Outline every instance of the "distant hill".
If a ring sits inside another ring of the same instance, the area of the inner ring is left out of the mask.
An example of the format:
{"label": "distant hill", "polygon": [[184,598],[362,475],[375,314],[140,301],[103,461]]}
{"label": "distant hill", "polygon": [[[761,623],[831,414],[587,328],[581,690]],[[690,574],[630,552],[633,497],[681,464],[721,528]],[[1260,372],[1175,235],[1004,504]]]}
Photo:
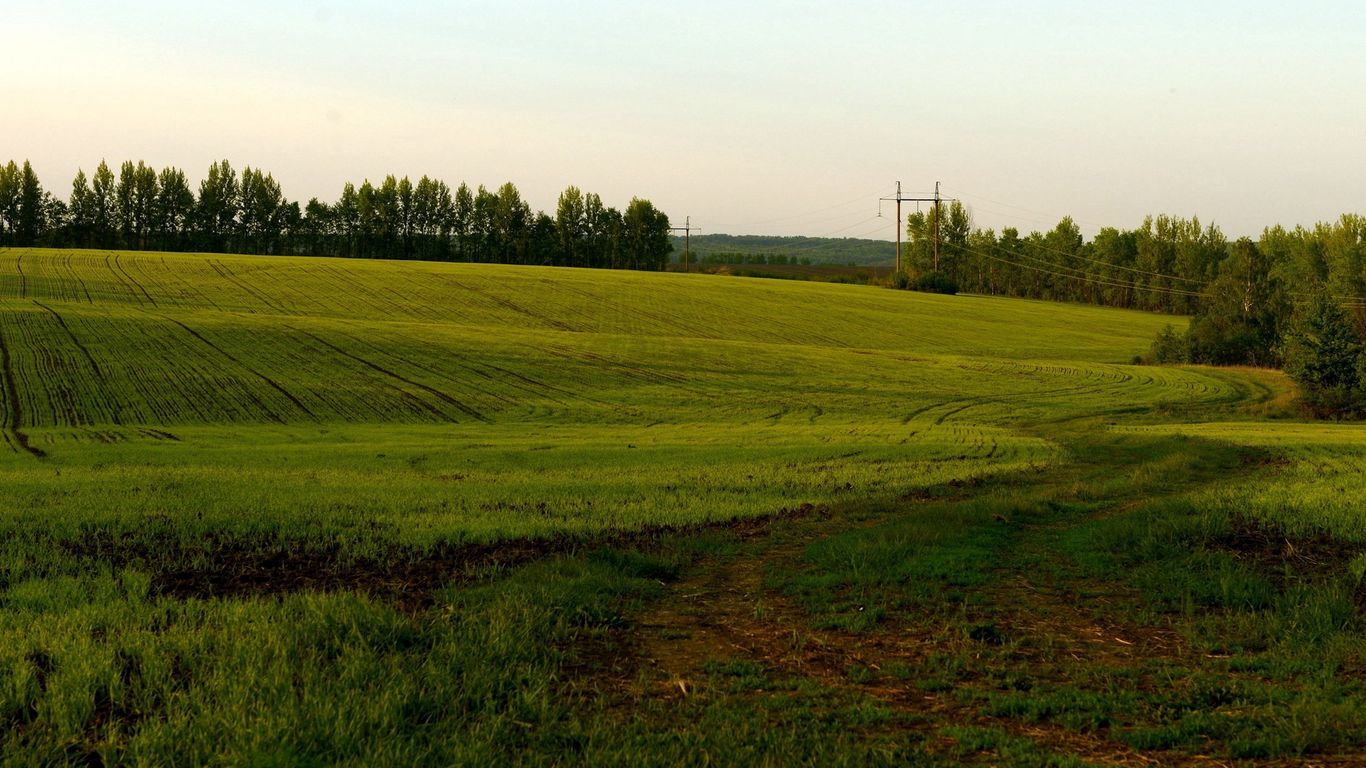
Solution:
{"label": "distant hill", "polygon": [[[894,246],[886,241],[855,238],[836,238],[709,234],[692,236],[691,249],[694,263],[756,263],[761,256],[765,263],[796,263],[871,266],[888,266],[894,262]],[[681,260],[684,247],[683,237],[674,237],[673,242],[675,250],[671,257],[675,261]],[[774,256],[786,257],[781,261],[770,258]]]}

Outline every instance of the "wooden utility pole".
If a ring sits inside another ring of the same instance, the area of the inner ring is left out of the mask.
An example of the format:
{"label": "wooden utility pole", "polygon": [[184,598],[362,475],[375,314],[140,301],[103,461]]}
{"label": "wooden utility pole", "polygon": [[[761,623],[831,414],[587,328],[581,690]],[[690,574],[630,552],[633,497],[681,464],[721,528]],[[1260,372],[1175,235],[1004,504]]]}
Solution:
{"label": "wooden utility pole", "polygon": [[940,182],[936,181],[934,197],[934,233],[933,238],[934,270],[936,274],[939,269],[940,227]]}
{"label": "wooden utility pole", "polygon": [[901,216],[901,202],[935,202],[935,221],[934,250],[935,270],[938,271],[938,218],[940,197],[939,192],[939,182],[936,182],[936,190],[933,197],[903,197],[900,180],[896,184],[896,193],[894,197],[884,197],[879,199],[883,201],[896,201],[896,217],[897,221],[895,271],[898,273],[902,271],[902,255],[901,238],[904,225]]}
{"label": "wooden utility pole", "polygon": [[690,223],[690,216],[685,218],[685,226],[679,227],[669,227],[671,231],[685,231],[685,248],[683,262],[685,273],[690,272],[689,259],[690,261],[690,235],[691,231],[696,230],[700,231],[700,227],[692,227]]}

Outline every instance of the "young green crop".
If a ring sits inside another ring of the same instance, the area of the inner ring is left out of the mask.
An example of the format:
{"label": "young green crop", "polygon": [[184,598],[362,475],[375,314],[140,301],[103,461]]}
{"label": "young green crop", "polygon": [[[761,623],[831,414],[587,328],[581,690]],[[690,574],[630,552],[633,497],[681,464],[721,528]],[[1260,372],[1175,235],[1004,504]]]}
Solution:
{"label": "young green crop", "polygon": [[1295,537],[1325,536],[1351,543],[1366,544],[1366,515],[1362,515],[1361,498],[1366,489],[1361,474],[1366,462],[1366,430],[1357,425],[1336,423],[1308,423],[1224,422],[1147,427],[1143,431],[1175,433],[1265,450],[1281,464],[1275,471],[1253,482],[1212,489],[1195,501],[1200,508],[1237,511],[1241,516],[1276,527]]}
{"label": "young green crop", "polygon": [[[0,761],[17,764],[262,762],[379,764],[549,762],[556,756],[624,763],[675,762],[706,748],[763,762],[924,762],[926,754],[905,748],[894,714],[864,699],[766,675],[760,665],[712,665],[706,673],[744,698],[691,698],[680,711],[654,702],[632,723],[573,704],[565,673],[593,643],[610,643],[636,601],[655,599],[680,566],[667,555],[607,552],[540,564],[482,587],[407,587],[405,567],[454,545],[550,540],[578,545],[617,532],[679,527],[802,510],[810,517],[876,508],[891,521],[830,536],[810,548],[788,582],[830,625],[865,631],[898,610],[999,581],[996,568],[1069,546],[1098,563],[1114,565],[1103,545],[1127,536],[1171,543],[1141,526],[1066,536],[1089,503],[1112,505],[1121,524],[1128,496],[1153,489],[1208,499],[1206,511],[1231,501],[1360,540],[1355,518],[1313,474],[1331,465],[1344,498],[1361,455],[1352,432],[1311,424],[1271,433],[1261,424],[1154,425],[1163,420],[1221,418],[1250,400],[1274,400],[1276,383],[1248,372],[1125,365],[1172,318],[1052,303],[918,294],[823,284],[527,267],[179,254],[1,250],[0,271]],[[1205,485],[1240,466],[1245,454],[1227,443],[1263,446],[1303,459],[1284,476],[1216,493]],[[914,516],[904,497],[991,477],[990,496],[934,507],[940,517]],[[270,580],[289,562],[340,574],[327,594]],[[1062,694],[1057,701],[1109,714],[1119,699]],[[343,576],[361,565],[382,584],[366,597]],[[1120,434],[1134,429],[1198,431],[1205,441]],[[1039,762],[1045,756],[1002,736],[997,752]],[[209,580],[232,565],[256,591]],[[1036,549],[1018,550],[1017,531],[1037,519]],[[860,686],[884,674],[860,664],[848,676]],[[679,711],[709,725],[705,732],[675,728]],[[991,697],[992,711],[1015,712],[1020,696]],[[924,693],[956,682],[948,673],[921,681]],[[962,730],[963,756],[982,748]],[[1186,525],[1173,505],[1162,524]],[[1039,481],[1030,496],[1011,485]],[[782,693],[752,704],[771,685]]]}
{"label": "young green crop", "polygon": [[1082,413],[1234,398],[1238,387],[1212,374],[1115,365],[1139,349],[1161,320],[1146,315],[1068,306],[688,276],[495,266],[162,254],[12,250],[0,252],[0,339],[6,351],[6,441],[0,471],[10,502],[0,528],[27,530],[35,518],[72,534],[88,525],[141,536],[147,516],[169,519],[178,535],[192,539],[207,531],[270,532],[306,541],[377,531],[407,544],[505,538],[723,520],[857,497],[884,497],[943,482],[1046,464],[1058,457],[1047,441],[1018,431],[1021,423]]}

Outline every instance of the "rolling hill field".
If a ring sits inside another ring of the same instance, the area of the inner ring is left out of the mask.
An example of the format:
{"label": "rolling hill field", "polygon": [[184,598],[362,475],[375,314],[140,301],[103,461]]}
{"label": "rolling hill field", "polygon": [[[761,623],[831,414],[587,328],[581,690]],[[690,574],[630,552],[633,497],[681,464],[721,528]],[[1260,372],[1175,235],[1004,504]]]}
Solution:
{"label": "rolling hill field", "polygon": [[23,515],[146,532],[145,516],[161,513],[192,537],[224,528],[275,532],[305,525],[327,535],[367,536],[378,529],[405,541],[502,538],[610,528],[723,520],[854,495],[873,496],[1050,462],[1056,447],[1012,427],[1027,420],[1175,402],[1214,402],[1240,397],[1237,381],[1213,374],[1120,366],[1166,321],[1157,317],[1035,303],[911,296],[889,292],[590,271],[268,258],[11,251],[3,263],[6,484]]}
{"label": "rolling hill field", "polygon": [[12,764],[554,764],[786,763],[1057,764],[1134,761],[1142,750],[1179,763],[1206,754],[1249,759],[1360,753],[1366,726],[1361,605],[1366,533],[1356,509],[1362,453],[1356,428],[1287,421],[1290,386],[1275,372],[1131,365],[1161,327],[1185,319],[1080,306],[801,282],[507,266],[214,255],[0,249],[0,750]]}

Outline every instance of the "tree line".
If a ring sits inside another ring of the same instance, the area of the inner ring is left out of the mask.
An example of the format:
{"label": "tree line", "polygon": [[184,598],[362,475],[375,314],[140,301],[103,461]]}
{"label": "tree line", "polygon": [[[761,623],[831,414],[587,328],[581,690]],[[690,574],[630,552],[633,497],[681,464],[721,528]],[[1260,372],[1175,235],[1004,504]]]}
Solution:
{"label": "tree line", "polygon": [[803,257],[778,253],[732,252],[722,251],[714,251],[707,254],[698,259],[698,263],[710,265],[794,265],[807,266],[812,265],[812,260],[808,257]]}
{"label": "tree line", "polygon": [[[694,263],[703,264],[775,263],[766,259],[786,256],[790,265],[806,261],[813,265],[866,266],[890,266],[892,255],[885,241],[856,238],[706,234],[693,233],[689,241]],[[684,238],[676,235],[673,242],[676,254],[684,248]],[[749,261],[750,256],[766,258],[764,262]]]}
{"label": "tree line", "polygon": [[226,160],[213,163],[195,190],[182,169],[170,167],[158,170],[142,162],[123,162],[117,174],[102,160],[90,177],[78,170],[66,200],[46,191],[28,161],[0,166],[0,246],[37,246],[115,249],[311,255],[658,270],[666,268],[672,248],[668,217],[647,200],[634,197],[623,211],[605,205],[599,196],[570,186],[560,194],[554,215],[533,211],[510,181],[494,191],[461,183],[454,191],[444,182],[424,176],[416,182],[390,175],[380,183],[345,184],[337,201],[330,203],[313,198],[304,205],[286,198],[280,185],[269,172],[245,166],[239,174]]}
{"label": "tree line", "polygon": [[[1366,217],[1351,214],[1311,227],[1268,227],[1257,239],[1243,238],[1230,242],[1216,226],[1171,216],[1148,217],[1137,229],[1103,228],[1088,242],[1071,217],[1064,217],[1052,230],[1024,235],[1012,227],[997,232],[973,227],[968,211],[957,201],[934,211],[913,213],[907,218],[906,284],[943,285],[974,293],[1072,301],[1193,316],[1187,331],[1168,328],[1155,341],[1150,357],[1158,362],[1283,367],[1301,386],[1306,404],[1321,415],[1366,415]],[[938,220],[938,269],[934,260],[936,215]]]}

